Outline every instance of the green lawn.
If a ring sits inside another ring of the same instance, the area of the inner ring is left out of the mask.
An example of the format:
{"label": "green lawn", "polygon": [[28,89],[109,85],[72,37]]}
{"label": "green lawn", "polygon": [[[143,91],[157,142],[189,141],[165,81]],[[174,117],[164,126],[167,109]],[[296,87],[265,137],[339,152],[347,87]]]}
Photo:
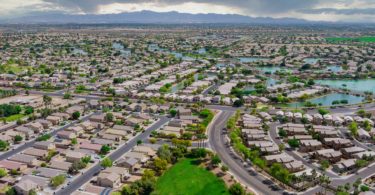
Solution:
{"label": "green lawn", "polygon": [[6,117],[5,118],[7,122],[17,121],[17,120],[21,119],[27,115],[24,114],[17,114],[13,115]]}
{"label": "green lawn", "polygon": [[327,41],[332,43],[343,42],[358,42],[371,43],[375,43],[375,37],[370,37],[370,36],[368,37],[332,37],[326,38]]}
{"label": "green lawn", "polygon": [[153,195],[227,195],[229,194],[225,184],[222,180],[209,171],[205,169],[194,164],[194,160],[190,159],[184,159],[176,164],[172,167],[159,178],[156,185],[156,189],[153,193]]}

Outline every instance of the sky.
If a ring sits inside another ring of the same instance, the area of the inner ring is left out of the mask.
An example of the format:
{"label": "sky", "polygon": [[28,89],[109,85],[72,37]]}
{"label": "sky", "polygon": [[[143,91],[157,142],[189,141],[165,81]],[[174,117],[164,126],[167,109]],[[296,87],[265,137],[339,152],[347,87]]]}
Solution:
{"label": "sky", "polygon": [[375,0],[0,0],[0,18],[11,18],[33,14],[49,12],[57,13],[78,14],[105,14],[140,11],[147,10],[159,12],[177,11],[183,13],[191,13],[195,14],[200,13],[233,14],[237,14],[255,17],[294,18],[316,21],[349,22],[375,22]]}

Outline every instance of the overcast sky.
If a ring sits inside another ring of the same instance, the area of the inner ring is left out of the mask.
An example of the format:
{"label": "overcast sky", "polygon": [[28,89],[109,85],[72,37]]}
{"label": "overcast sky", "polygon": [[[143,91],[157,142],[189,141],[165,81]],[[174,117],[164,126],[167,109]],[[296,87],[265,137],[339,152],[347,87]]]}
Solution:
{"label": "overcast sky", "polygon": [[256,17],[270,17],[279,18],[284,17],[297,18],[318,21],[333,21],[356,22],[375,22],[375,0],[189,0],[94,0],[0,0],[0,18],[5,18],[21,16],[33,13],[44,12],[60,12],[72,14],[105,14],[148,10],[160,12],[175,11],[185,13],[208,13],[231,14],[238,14]]}

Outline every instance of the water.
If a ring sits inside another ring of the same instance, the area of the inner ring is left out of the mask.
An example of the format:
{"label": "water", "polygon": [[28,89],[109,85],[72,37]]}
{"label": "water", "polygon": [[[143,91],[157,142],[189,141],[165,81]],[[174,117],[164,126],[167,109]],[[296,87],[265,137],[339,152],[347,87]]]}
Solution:
{"label": "water", "polygon": [[375,93],[375,79],[362,79],[360,80],[316,80],[316,83],[319,84],[323,85],[327,85],[333,88],[343,88],[354,91],[360,92],[364,92],[368,91],[374,93]]}
{"label": "water", "polygon": [[256,57],[243,57],[239,58],[240,62],[245,63],[250,63],[264,61],[268,61],[269,59],[270,58]]}
{"label": "water", "polygon": [[129,50],[125,49],[124,45],[120,43],[115,42],[115,43],[112,44],[112,46],[115,50],[120,51],[122,57],[123,56],[130,56],[131,54],[131,50]]}
{"label": "water", "polygon": [[202,49],[197,50],[198,54],[205,54],[206,53],[206,49],[204,48],[200,48]]}
{"label": "water", "polygon": [[341,72],[342,71],[342,67],[340,66],[334,65],[330,65],[332,66],[327,66],[326,71],[329,71],[334,73]]}
{"label": "water", "polygon": [[278,80],[276,80],[272,78],[267,78],[267,79],[266,83],[267,87],[273,86],[277,84]]}
{"label": "water", "polygon": [[305,62],[303,63],[310,64],[316,64],[318,62],[319,58],[306,58],[302,60]]}
{"label": "water", "polygon": [[175,56],[175,58],[183,58],[183,54],[178,52],[171,52],[169,53]]}
{"label": "water", "polygon": [[86,54],[88,53],[83,50],[78,48],[74,48],[72,52],[73,54],[86,55],[88,55]]}
{"label": "water", "polygon": [[[307,100],[308,101],[318,105],[327,106],[332,106],[332,102],[336,100],[340,101],[341,100],[347,100],[348,102],[348,104],[354,104],[361,103],[364,99],[364,97],[351,95],[340,93],[334,93],[320,97],[314,98]],[[304,102],[295,102],[288,104],[288,107],[302,107],[304,106]]]}
{"label": "water", "polygon": [[218,68],[225,68],[226,66],[226,64],[222,63],[217,63],[216,66]]}
{"label": "water", "polygon": [[171,87],[171,93],[175,93],[180,90],[184,88],[183,82],[179,82],[181,83],[175,84],[175,85]]}
{"label": "water", "polygon": [[260,66],[256,68],[264,73],[268,73],[266,72],[273,74],[277,71],[280,71],[278,72],[282,71],[291,72],[291,70],[290,69],[277,66]]}

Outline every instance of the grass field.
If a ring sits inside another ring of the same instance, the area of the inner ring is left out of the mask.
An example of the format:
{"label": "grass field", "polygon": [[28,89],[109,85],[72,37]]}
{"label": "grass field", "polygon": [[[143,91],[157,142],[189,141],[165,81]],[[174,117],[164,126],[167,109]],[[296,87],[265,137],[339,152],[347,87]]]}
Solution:
{"label": "grass field", "polygon": [[327,41],[332,43],[345,42],[356,42],[371,43],[375,43],[375,37],[372,37],[369,36],[365,37],[358,37],[354,38],[350,37],[332,37],[326,38]]}
{"label": "grass field", "polygon": [[196,165],[194,160],[190,159],[186,159],[179,162],[172,167],[159,178],[156,185],[156,189],[153,193],[153,195],[229,195],[228,191],[223,181],[212,173],[203,168]]}

